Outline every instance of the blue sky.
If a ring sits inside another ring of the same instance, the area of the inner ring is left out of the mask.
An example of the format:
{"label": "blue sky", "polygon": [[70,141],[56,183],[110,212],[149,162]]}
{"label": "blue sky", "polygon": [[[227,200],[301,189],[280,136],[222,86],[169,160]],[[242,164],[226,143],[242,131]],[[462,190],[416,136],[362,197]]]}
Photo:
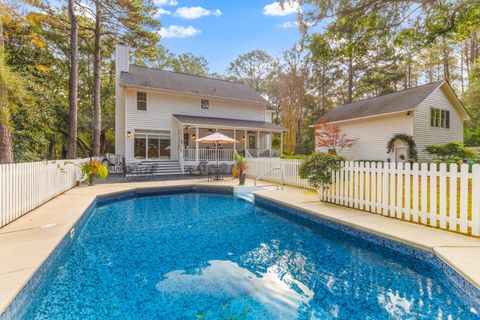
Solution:
{"label": "blue sky", "polygon": [[256,49],[263,49],[276,58],[280,56],[282,51],[289,48],[301,38],[296,25],[296,9],[294,5],[282,9],[275,1],[250,0],[154,0],[161,13],[158,17],[162,24],[162,38],[161,43],[171,51],[175,53],[191,52],[197,55],[201,55],[208,59],[211,72],[224,73],[228,65],[232,61],[240,54]]}

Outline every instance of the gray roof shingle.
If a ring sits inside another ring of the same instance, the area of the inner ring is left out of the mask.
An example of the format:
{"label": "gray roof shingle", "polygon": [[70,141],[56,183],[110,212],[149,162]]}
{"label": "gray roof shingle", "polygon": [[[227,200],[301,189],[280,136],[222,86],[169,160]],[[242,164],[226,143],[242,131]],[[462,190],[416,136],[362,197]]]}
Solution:
{"label": "gray roof shingle", "polygon": [[342,121],[384,114],[406,111],[414,109],[436,89],[442,85],[445,81],[440,81],[387,94],[376,97],[353,102],[348,104],[340,105],[320,118],[318,122],[322,121],[331,122]]}
{"label": "gray roof shingle", "polygon": [[134,65],[129,65],[129,72],[122,72],[120,78],[120,83],[123,85],[150,88],[182,93],[193,95],[209,97],[215,97],[227,99],[260,103],[267,105],[268,103],[260,94],[248,86],[241,83],[199,76],[185,74]]}
{"label": "gray roof shingle", "polygon": [[189,125],[199,125],[225,127],[239,128],[252,129],[260,129],[276,131],[286,131],[283,127],[272,123],[259,121],[246,120],[230,119],[224,118],[206,117],[196,116],[180,115],[174,114],[173,116],[179,121],[184,124]]}

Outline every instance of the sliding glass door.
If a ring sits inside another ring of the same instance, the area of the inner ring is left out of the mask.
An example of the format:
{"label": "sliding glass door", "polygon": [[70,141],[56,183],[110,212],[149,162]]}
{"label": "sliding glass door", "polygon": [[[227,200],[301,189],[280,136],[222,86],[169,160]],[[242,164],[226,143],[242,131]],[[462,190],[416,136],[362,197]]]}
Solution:
{"label": "sliding glass door", "polygon": [[155,131],[139,130],[135,130],[134,143],[134,155],[135,159],[142,160],[153,160],[170,159],[171,138],[169,131]]}

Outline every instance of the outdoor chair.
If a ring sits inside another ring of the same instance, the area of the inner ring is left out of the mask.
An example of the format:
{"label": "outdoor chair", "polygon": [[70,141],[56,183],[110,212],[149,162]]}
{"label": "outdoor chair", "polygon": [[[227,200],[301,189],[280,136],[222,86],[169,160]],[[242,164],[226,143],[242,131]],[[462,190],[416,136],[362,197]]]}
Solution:
{"label": "outdoor chair", "polygon": [[205,161],[201,161],[196,168],[194,167],[189,167],[187,170],[187,174],[192,175],[204,175],[208,173],[207,168],[207,164],[209,163]]}
{"label": "outdoor chair", "polygon": [[216,177],[217,173],[217,165],[215,164],[210,164],[207,169],[208,181],[209,181],[211,177],[214,178]]}
{"label": "outdoor chair", "polygon": [[231,172],[231,166],[225,163],[223,163],[219,165],[219,176],[223,178],[225,178],[229,176]]}

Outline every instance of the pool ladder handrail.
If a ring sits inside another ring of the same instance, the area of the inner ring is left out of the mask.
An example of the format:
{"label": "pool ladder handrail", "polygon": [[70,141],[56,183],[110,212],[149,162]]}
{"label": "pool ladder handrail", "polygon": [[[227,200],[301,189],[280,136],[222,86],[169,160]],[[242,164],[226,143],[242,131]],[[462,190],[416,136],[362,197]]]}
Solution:
{"label": "pool ladder handrail", "polygon": [[[281,189],[283,190],[284,181],[283,172],[280,167],[275,167],[268,170],[255,178],[254,183],[255,186],[257,186],[257,180],[259,180],[259,179],[273,171],[278,170],[280,171],[281,179]],[[279,190],[278,182],[275,186],[277,187],[277,190]]]}

